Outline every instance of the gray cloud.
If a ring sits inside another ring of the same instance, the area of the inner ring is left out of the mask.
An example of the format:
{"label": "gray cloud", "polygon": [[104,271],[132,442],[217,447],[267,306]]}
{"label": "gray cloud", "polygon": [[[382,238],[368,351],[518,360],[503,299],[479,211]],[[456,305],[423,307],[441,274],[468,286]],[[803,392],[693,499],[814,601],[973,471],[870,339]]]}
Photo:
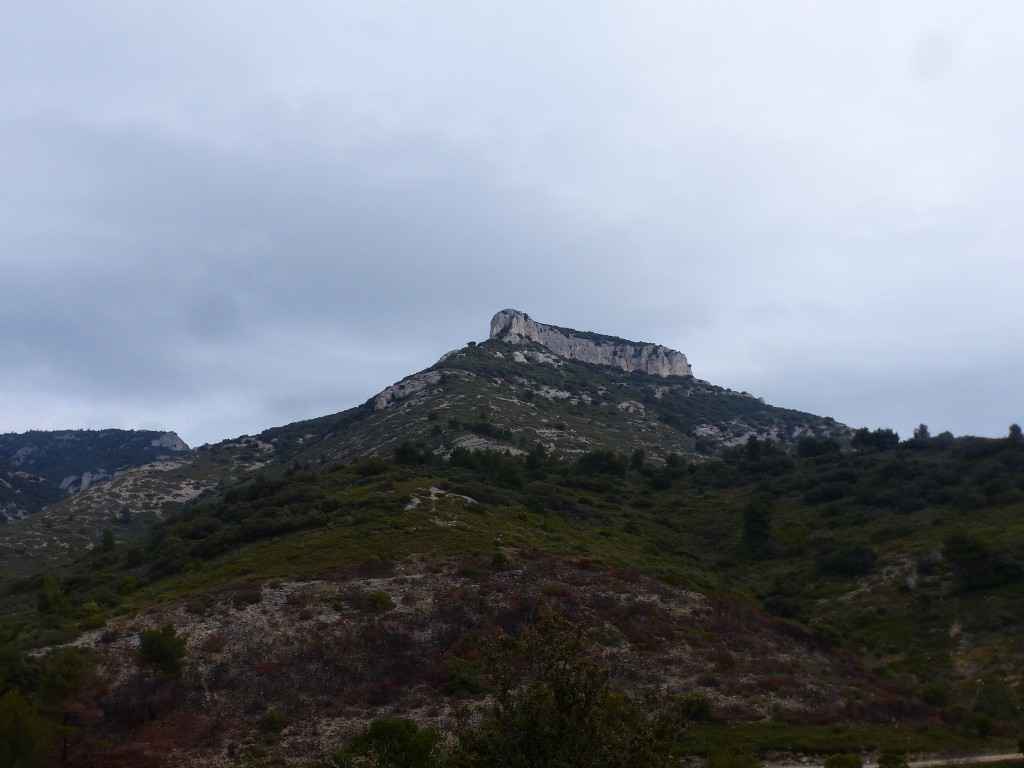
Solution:
{"label": "gray cloud", "polygon": [[491,312],[514,305],[545,321],[663,343],[685,350],[701,378],[859,424],[997,434],[1022,417],[1011,385],[1024,371],[1013,341],[1024,332],[1022,230],[1017,209],[1022,187],[1020,52],[1013,30],[1022,13],[1008,2],[978,10],[959,3],[861,4],[850,10],[810,3],[740,4],[732,12],[699,4],[611,6],[526,4],[513,10],[456,2],[430,7],[396,1],[349,8],[327,3],[188,3],[167,9],[114,2],[29,6],[11,13],[0,31],[0,212],[1,428],[130,426],[172,428],[195,444],[347,408],[468,340],[483,338]]}

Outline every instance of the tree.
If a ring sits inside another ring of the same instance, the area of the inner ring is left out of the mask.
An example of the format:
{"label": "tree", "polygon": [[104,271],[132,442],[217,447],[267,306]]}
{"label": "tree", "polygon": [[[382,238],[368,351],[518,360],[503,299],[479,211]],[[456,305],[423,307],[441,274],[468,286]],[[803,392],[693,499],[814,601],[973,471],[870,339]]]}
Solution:
{"label": "tree", "polygon": [[139,634],[139,653],[141,661],[153,667],[154,671],[163,679],[172,679],[181,676],[186,646],[186,638],[178,636],[172,623],[167,623],[160,629],[149,629],[141,630]]}
{"label": "tree", "polygon": [[100,551],[107,553],[113,551],[117,544],[116,536],[113,530],[108,528],[103,530],[100,547]]}
{"label": "tree", "polygon": [[80,726],[96,720],[103,714],[97,702],[105,687],[104,683],[98,674],[92,657],[78,647],[60,647],[49,652],[41,661],[41,673],[35,694],[41,711],[56,723],[55,731],[60,736],[62,762],[68,762],[72,739]]}
{"label": "tree", "polygon": [[761,555],[768,551],[770,545],[772,517],[774,505],[771,497],[766,494],[757,494],[747,501],[743,509],[743,539],[749,551],[756,555]]}
{"label": "tree", "polygon": [[431,727],[421,729],[412,719],[383,717],[376,720],[348,743],[345,753],[353,759],[349,764],[379,768],[435,768],[438,764],[438,746],[442,739],[440,732]]}
{"label": "tree", "polygon": [[956,531],[944,540],[942,554],[943,558],[950,562],[965,588],[969,590],[990,585],[995,579],[992,563],[992,554],[988,545],[980,539],[963,531]]}
{"label": "tree", "polygon": [[1022,429],[1018,424],[1014,423],[1009,426],[1008,437],[1009,442],[1016,444],[1022,442]]}
{"label": "tree", "polygon": [[921,423],[913,432],[913,440],[924,441],[930,439],[930,434],[927,425]]}
{"label": "tree", "polygon": [[809,436],[798,439],[796,449],[797,457],[806,458],[840,453],[841,449],[840,444],[831,438],[823,439],[819,439]]}
{"label": "tree", "polygon": [[45,575],[37,594],[37,609],[41,614],[50,615],[67,615],[70,611],[70,603],[64,594],[57,578],[51,575]]}
{"label": "tree", "polygon": [[893,450],[899,446],[899,434],[890,428],[881,428],[870,431],[865,427],[855,430],[851,442],[851,447],[860,452],[879,452]]}
{"label": "tree", "polygon": [[640,471],[644,468],[644,464],[646,455],[644,449],[637,448],[631,453],[629,468],[635,471]]}
{"label": "tree", "polygon": [[583,454],[576,462],[577,469],[583,474],[590,476],[605,475],[621,477],[625,475],[628,465],[628,458],[611,450],[599,449]]}
{"label": "tree", "polygon": [[48,749],[50,735],[47,723],[24,698],[19,690],[15,688],[0,696],[0,766],[15,768],[34,768],[41,765]]}
{"label": "tree", "polygon": [[525,632],[520,642],[503,635],[491,643],[489,656],[492,674],[494,702],[490,718],[477,726],[461,722],[456,729],[450,764],[454,768],[656,768],[669,764],[669,750],[675,738],[678,719],[664,707],[644,707],[610,686],[611,670],[587,654],[588,643],[581,627],[551,612],[544,612],[539,621]]}

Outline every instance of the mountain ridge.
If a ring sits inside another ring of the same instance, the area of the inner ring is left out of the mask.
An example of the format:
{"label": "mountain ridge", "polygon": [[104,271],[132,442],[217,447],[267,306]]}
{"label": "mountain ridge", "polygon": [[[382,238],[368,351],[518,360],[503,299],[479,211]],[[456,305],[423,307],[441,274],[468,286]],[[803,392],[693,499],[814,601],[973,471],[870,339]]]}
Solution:
{"label": "mountain ridge", "polygon": [[32,430],[22,433],[0,433],[0,520],[18,519],[37,512],[43,507],[86,490],[92,485],[110,480],[131,469],[188,451],[188,447],[174,431],[104,429],[100,430]]}

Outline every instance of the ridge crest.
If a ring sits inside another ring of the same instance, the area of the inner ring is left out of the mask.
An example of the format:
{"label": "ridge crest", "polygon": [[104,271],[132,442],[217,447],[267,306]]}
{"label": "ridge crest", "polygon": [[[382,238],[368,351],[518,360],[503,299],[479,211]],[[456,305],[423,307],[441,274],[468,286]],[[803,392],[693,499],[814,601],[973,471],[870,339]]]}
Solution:
{"label": "ridge crest", "polygon": [[637,342],[539,323],[520,310],[506,309],[495,314],[490,323],[490,338],[512,344],[519,344],[529,341],[539,343],[559,357],[595,364],[617,367],[627,371],[638,371],[659,376],[692,376],[692,369],[683,353],[657,344]]}

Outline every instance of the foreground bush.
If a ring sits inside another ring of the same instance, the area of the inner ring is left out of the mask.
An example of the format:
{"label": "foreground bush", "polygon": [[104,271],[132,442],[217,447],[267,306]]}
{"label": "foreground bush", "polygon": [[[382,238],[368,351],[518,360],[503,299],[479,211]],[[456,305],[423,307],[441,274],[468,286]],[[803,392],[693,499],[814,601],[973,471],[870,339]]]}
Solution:
{"label": "foreground bush", "polygon": [[677,734],[678,717],[653,702],[637,703],[610,686],[610,669],[587,655],[587,639],[581,628],[549,612],[535,626],[527,630],[519,643],[503,637],[493,643],[490,656],[494,701],[490,717],[480,724],[463,723],[456,729],[453,748],[449,758],[452,768],[654,768],[673,764],[669,753]]}

